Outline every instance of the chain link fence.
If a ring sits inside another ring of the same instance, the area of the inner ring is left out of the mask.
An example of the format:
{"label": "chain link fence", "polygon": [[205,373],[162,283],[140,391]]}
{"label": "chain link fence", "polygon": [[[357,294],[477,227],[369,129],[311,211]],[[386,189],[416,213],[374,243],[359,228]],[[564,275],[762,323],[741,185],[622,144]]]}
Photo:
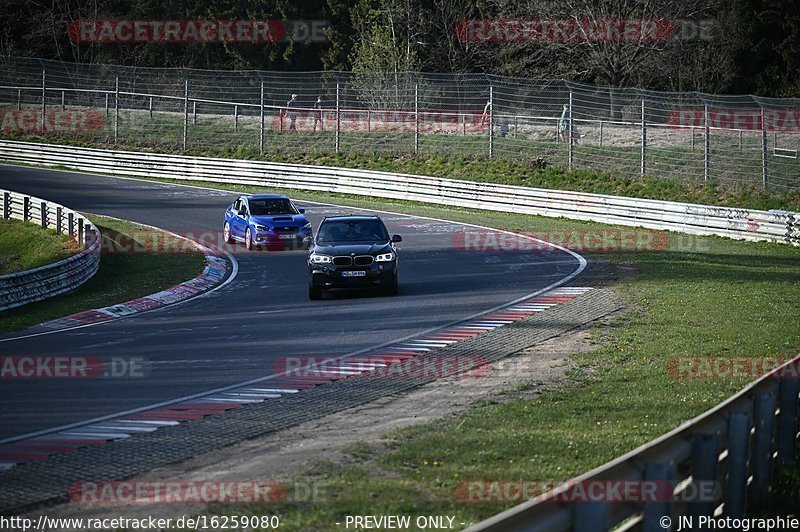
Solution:
{"label": "chain link fence", "polygon": [[800,100],[650,91],[633,88],[607,88],[556,80],[512,78],[479,74],[225,71],[147,68],[68,63],[28,58],[6,58],[0,62],[0,106],[2,135],[50,132],[66,134],[87,142],[171,150],[222,150],[231,155],[348,152],[400,156],[414,154],[425,156],[499,158],[565,168],[674,179],[698,183],[712,180],[726,186],[741,185],[778,189],[800,188]]}

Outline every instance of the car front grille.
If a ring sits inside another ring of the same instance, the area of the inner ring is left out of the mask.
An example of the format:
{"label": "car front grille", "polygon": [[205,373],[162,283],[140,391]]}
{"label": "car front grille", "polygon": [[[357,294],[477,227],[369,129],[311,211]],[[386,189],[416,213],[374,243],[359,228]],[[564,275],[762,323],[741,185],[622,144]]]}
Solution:
{"label": "car front grille", "polygon": [[272,230],[276,233],[289,233],[296,232],[296,228],[292,227],[276,227]]}
{"label": "car front grille", "polygon": [[332,261],[334,265],[339,266],[350,266],[352,263],[352,258],[348,256],[335,256]]}
{"label": "car front grille", "polygon": [[365,256],[359,256],[355,257],[354,262],[355,266],[367,266],[371,265],[374,261],[374,257],[367,255]]}

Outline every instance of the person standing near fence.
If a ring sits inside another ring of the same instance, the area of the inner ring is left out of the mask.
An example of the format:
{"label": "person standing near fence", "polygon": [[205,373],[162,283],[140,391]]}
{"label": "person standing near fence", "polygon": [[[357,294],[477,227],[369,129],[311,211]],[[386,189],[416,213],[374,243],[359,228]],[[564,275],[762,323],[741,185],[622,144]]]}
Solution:
{"label": "person standing near fence", "polygon": [[481,128],[488,126],[489,118],[492,108],[492,100],[490,99],[486,102],[481,119]]}
{"label": "person standing near fence", "polygon": [[323,115],[322,104],[322,100],[319,96],[313,107],[314,109],[314,120],[313,131],[316,132],[317,122],[320,126],[320,131],[324,131]]}
{"label": "person standing near fence", "polygon": [[296,109],[297,107],[297,94],[292,94],[291,99],[287,102],[286,107],[286,113],[285,113],[289,120],[289,131],[297,131],[296,123],[298,116]]}
{"label": "person standing near fence", "polygon": [[568,103],[563,104],[563,110],[559,121],[558,130],[559,137],[562,142],[566,142],[566,136],[569,126],[571,119],[571,110]]}

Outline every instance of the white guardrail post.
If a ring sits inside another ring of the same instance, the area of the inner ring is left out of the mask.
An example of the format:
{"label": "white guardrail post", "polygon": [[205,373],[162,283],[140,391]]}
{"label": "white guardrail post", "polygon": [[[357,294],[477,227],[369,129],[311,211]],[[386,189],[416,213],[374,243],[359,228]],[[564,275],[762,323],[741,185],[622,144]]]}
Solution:
{"label": "white guardrail post", "polygon": [[[54,229],[59,233],[68,232],[80,247],[80,251],[72,256],[52,264],[33,269],[0,276],[0,311],[6,310],[51,297],[73,290],[91,278],[98,271],[100,256],[100,232],[83,216],[60,205],[34,197],[5,190],[2,193],[2,211],[3,219],[16,219]],[[38,208],[38,217],[34,213]]]}

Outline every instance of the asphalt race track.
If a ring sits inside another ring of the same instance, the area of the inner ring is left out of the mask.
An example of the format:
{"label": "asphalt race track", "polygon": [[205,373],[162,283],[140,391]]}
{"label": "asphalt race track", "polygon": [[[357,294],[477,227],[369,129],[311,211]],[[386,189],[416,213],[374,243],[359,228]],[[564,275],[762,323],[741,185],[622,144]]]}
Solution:
{"label": "asphalt race track", "polygon": [[[5,379],[0,382],[0,440],[169,400],[272,374],[276,360],[284,356],[315,355],[341,355],[398,339],[483,312],[553,284],[579,269],[579,259],[563,251],[463,251],[457,234],[469,228],[459,224],[392,214],[382,214],[390,233],[404,236],[400,248],[400,295],[395,297],[349,294],[313,302],[307,299],[305,251],[237,253],[238,275],[223,288],[185,303],[104,324],[18,339],[23,333],[0,338],[0,356],[59,355],[146,357],[151,369],[145,377],[108,379]],[[156,226],[182,234],[209,231],[220,232],[225,208],[238,194],[234,193],[68,172],[0,165],[0,187],[52,200],[84,213],[114,216]],[[323,216],[364,210],[298,201],[315,228]]]}

